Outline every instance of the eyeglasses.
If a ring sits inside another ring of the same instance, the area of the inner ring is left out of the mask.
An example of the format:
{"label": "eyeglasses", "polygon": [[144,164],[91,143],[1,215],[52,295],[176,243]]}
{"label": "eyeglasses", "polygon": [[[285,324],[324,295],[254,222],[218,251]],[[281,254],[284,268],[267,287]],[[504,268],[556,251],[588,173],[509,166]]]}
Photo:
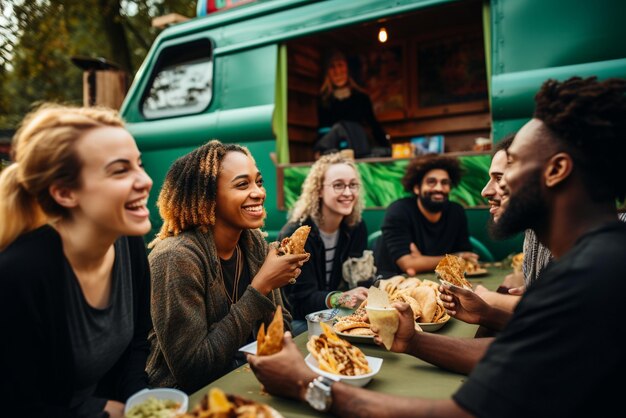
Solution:
{"label": "eyeglasses", "polygon": [[424,180],[425,184],[430,187],[435,187],[440,182],[442,187],[447,187],[451,186],[451,182],[450,179],[443,179],[439,180],[435,178],[430,177],[425,179]]}
{"label": "eyeglasses", "polygon": [[328,186],[333,188],[333,189],[336,194],[340,194],[344,192],[347,187],[352,193],[356,193],[358,192],[360,188],[360,184],[358,183],[353,183],[347,184],[339,182],[335,183],[329,184],[324,184],[324,186]]}

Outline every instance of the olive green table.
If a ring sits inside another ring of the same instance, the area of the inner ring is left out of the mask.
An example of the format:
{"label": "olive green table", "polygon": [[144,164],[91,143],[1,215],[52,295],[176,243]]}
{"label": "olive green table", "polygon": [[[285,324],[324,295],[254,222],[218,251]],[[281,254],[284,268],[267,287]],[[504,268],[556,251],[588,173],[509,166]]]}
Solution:
{"label": "olive green table", "polygon": [[[389,352],[375,345],[365,344],[356,344],[366,355],[383,359],[381,370],[366,387],[373,391],[403,396],[410,396],[428,398],[447,398],[454,393],[466,376],[443,370],[411,356]],[[294,417],[318,417],[327,415],[316,412],[305,404],[291,400],[273,396],[263,392],[261,385],[256,379],[248,365],[244,365],[208,385],[190,396],[190,410],[213,387],[217,387],[228,393],[233,393],[271,406],[282,414],[285,418]],[[436,332],[443,335],[472,338],[478,327],[451,318],[446,325]],[[511,270],[495,267],[489,267],[487,276],[470,279],[473,285],[481,284],[494,291]],[[308,354],[305,348],[307,337],[306,332],[294,338],[303,355]],[[435,280],[434,274],[421,274],[418,278]]]}

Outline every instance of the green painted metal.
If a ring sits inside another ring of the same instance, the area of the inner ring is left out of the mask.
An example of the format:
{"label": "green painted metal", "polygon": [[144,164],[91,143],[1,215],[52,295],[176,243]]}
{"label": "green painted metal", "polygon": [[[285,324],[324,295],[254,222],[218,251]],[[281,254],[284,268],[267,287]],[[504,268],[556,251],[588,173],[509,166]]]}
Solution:
{"label": "green painted metal", "polygon": [[273,128],[276,138],[276,146],[277,162],[281,164],[285,163],[289,163],[289,148],[287,115],[288,101],[287,93],[288,89],[287,82],[287,46],[282,44],[279,48],[276,77],[275,96],[276,103],[273,118]]}
{"label": "green painted metal", "polygon": [[[280,93],[285,76],[281,52],[285,41],[350,25],[378,20],[451,2],[453,0],[325,0],[260,0],[254,3],[172,26],[160,34],[135,77],[121,111],[140,147],[147,170],[155,182],[150,204],[155,228],[161,225],[154,204],[166,171],[175,158],[212,138],[244,144],[250,148],[265,178],[268,192],[266,228],[270,237],[274,236],[286,220],[286,212],[278,210],[276,200],[276,168],[270,157],[271,152],[279,152],[281,161],[285,160],[284,144],[275,140],[284,133],[285,103]],[[626,0],[485,0],[483,10],[489,79],[493,121],[493,136],[496,140],[509,132],[516,130],[531,117],[534,94],[545,79],[597,75],[602,78],[613,76],[626,77],[626,26],[622,23],[626,12]],[[207,110],[193,115],[147,121],[140,112],[141,99],[161,51],[167,48],[180,47],[199,39],[208,39],[213,46],[212,55],[214,63],[213,98]],[[520,250],[521,236],[495,245],[488,237],[485,228],[488,212],[484,209],[467,208],[471,235],[487,245],[496,259]],[[396,182],[401,175],[402,163],[392,170],[388,167],[374,165],[362,171],[363,177],[374,183],[376,179],[390,177]],[[370,206],[385,205],[398,195],[398,184],[373,194],[367,199]],[[367,209],[363,214],[371,233],[379,228],[385,211],[378,209]],[[481,181],[476,175],[476,184],[470,187],[475,198]],[[287,199],[294,200],[298,192],[285,190]]]}
{"label": "green painted metal", "polygon": [[626,14],[626,2],[622,0],[525,0],[521,1],[491,0],[492,31],[492,98],[493,136],[496,140],[520,126],[531,117],[534,105],[534,96],[541,85],[547,78],[564,79],[574,76],[626,77],[626,26],[623,21]]}

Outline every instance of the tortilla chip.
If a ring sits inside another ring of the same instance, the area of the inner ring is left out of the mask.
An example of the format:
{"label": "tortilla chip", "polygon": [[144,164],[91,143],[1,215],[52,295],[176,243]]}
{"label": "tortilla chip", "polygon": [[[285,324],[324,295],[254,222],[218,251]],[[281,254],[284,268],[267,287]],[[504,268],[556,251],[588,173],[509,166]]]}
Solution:
{"label": "tortilla chip", "polygon": [[447,253],[434,270],[441,279],[459,287],[462,287],[471,290],[472,288],[471,283],[465,279],[464,272],[465,274],[465,261],[460,257],[448,254]]}
{"label": "tortilla chip", "polygon": [[261,356],[275,354],[282,350],[284,327],[282,309],[278,304],[274,317],[267,330],[267,335],[265,335],[264,324],[262,324],[257,337],[257,355]]}
{"label": "tortilla chip", "polygon": [[389,297],[388,292],[372,286],[368,290],[367,307],[380,308],[385,308],[390,306]]}

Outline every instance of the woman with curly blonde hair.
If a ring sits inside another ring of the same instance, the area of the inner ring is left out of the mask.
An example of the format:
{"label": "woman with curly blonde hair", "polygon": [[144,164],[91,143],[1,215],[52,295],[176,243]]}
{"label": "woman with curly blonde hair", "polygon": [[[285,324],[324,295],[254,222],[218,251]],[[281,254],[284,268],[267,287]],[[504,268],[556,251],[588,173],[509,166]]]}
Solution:
{"label": "woman with curly blonde hair", "polygon": [[[123,417],[124,403],[130,395],[149,386],[145,369],[149,348],[146,337],[151,326],[150,313],[149,269],[143,235],[150,230],[151,225],[146,204],[153,182],[144,170],[136,143],[115,111],[108,109],[70,107],[50,104],[40,107],[25,118],[14,138],[15,162],[0,174],[0,332],[3,336],[3,349],[0,364],[4,380],[3,399],[10,399],[3,411],[7,416],[40,415],[51,417],[89,417],[98,416]],[[43,381],[46,386],[45,390],[38,389]]]}
{"label": "woman with curly blonde hair", "polygon": [[347,282],[342,279],[342,265],[350,257],[361,257],[367,245],[367,228],[361,217],[364,204],[360,193],[361,183],[359,173],[353,160],[345,158],[339,153],[324,155],[313,164],[302,186],[302,192],[290,214],[289,221],[282,229],[279,235],[280,239],[291,235],[301,224],[312,227],[304,250],[310,254],[310,260],[302,268],[302,272],[296,283],[284,288],[295,319],[302,320],[309,313],[328,308],[343,306],[353,308],[368,296],[365,287],[348,288]]}

